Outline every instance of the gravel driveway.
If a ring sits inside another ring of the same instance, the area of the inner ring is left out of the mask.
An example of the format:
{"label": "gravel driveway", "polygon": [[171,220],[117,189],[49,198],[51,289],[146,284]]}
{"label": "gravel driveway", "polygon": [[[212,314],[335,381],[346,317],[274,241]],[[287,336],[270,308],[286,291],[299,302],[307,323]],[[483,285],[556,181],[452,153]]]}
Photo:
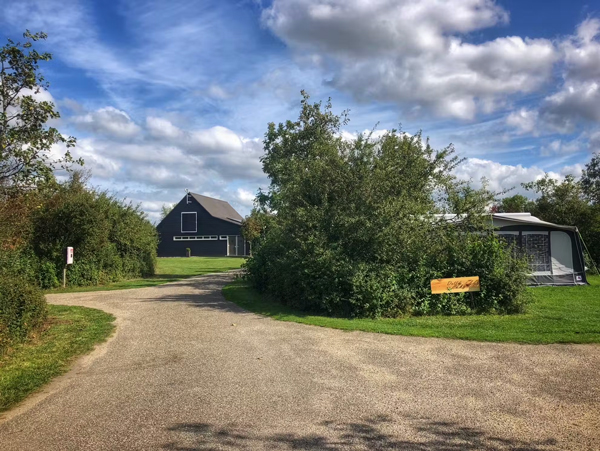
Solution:
{"label": "gravel driveway", "polygon": [[76,364],[73,370],[0,420],[0,450],[94,450],[163,449],[182,450],[237,449],[395,449],[411,451],[442,450],[600,450],[600,345],[556,345],[536,346],[404,337],[340,331],[272,320],[248,313],[225,301],[219,291],[233,276],[220,273],[146,289],[48,296],[51,303],[89,306],[113,313],[117,318],[117,335]]}

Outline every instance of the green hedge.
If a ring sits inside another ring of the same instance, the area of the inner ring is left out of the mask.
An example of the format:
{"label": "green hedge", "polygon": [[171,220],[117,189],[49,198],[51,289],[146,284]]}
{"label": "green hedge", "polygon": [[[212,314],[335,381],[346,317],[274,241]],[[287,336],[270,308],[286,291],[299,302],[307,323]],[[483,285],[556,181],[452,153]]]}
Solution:
{"label": "green hedge", "polygon": [[31,234],[29,238],[30,247],[38,262],[38,278],[41,288],[54,288],[62,278],[66,247],[70,246],[75,248],[74,264],[68,268],[68,286],[98,285],[126,279],[154,275],[158,240],[156,230],[138,207],[117,199],[105,192],[100,192],[87,188],[77,176],[69,182],[58,186],[46,195],[43,202],[31,215]]}
{"label": "green hedge", "polygon": [[14,343],[21,341],[27,337],[29,333],[39,327],[45,320],[47,316],[46,303],[43,294],[39,288],[32,284],[22,277],[5,275],[0,277],[0,354],[2,354],[7,347]]}

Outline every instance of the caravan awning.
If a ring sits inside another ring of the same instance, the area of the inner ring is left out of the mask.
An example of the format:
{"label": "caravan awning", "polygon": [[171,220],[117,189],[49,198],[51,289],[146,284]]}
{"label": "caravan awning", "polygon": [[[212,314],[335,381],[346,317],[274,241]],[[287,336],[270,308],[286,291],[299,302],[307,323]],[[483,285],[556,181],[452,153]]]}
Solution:
{"label": "caravan awning", "polygon": [[560,225],[544,221],[536,217],[531,215],[531,213],[495,213],[491,215],[495,226],[502,227],[509,225],[510,224],[502,224],[504,221],[520,225],[527,224],[542,226],[552,228],[559,230],[564,230],[577,231],[577,226],[572,226]]}

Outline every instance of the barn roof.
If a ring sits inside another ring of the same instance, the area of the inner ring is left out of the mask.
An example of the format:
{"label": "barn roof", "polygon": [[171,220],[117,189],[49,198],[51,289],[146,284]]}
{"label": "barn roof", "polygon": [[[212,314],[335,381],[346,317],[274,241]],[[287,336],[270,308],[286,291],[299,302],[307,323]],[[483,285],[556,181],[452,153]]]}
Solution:
{"label": "barn roof", "polygon": [[237,224],[241,223],[243,219],[242,217],[228,202],[194,193],[189,193],[211,216],[220,219]]}

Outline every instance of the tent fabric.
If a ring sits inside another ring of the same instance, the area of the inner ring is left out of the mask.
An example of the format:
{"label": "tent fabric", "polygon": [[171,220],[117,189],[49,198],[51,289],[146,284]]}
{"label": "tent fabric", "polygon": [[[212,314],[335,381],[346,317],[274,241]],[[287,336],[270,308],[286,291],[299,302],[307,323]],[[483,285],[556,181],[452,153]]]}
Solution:
{"label": "tent fabric", "polygon": [[577,227],[560,225],[543,221],[529,213],[510,213],[506,214],[492,214],[492,220],[497,234],[516,247],[528,257],[531,271],[529,285],[582,285],[587,284],[582,242]]}
{"label": "tent fabric", "polygon": [[552,250],[551,258],[552,262],[552,273],[559,275],[573,274],[573,266],[572,245],[570,237],[565,233],[561,231],[556,231],[551,234],[551,241],[550,245]]}
{"label": "tent fabric", "polygon": [[577,227],[571,226],[559,225],[543,221],[536,217],[531,215],[531,213],[496,213],[492,215],[492,219],[495,225],[500,224],[504,221],[515,223],[541,225],[549,227],[556,229],[577,231]]}
{"label": "tent fabric", "polygon": [[[495,233],[500,236],[510,245],[514,245],[515,251],[523,253],[527,256],[531,270],[529,284],[534,286],[551,285],[583,285],[587,284],[583,251],[583,244],[577,227],[573,226],[559,225],[544,221],[528,213],[494,213],[489,215],[495,229]],[[434,218],[450,222],[460,222],[464,216],[453,214],[437,214]]]}

